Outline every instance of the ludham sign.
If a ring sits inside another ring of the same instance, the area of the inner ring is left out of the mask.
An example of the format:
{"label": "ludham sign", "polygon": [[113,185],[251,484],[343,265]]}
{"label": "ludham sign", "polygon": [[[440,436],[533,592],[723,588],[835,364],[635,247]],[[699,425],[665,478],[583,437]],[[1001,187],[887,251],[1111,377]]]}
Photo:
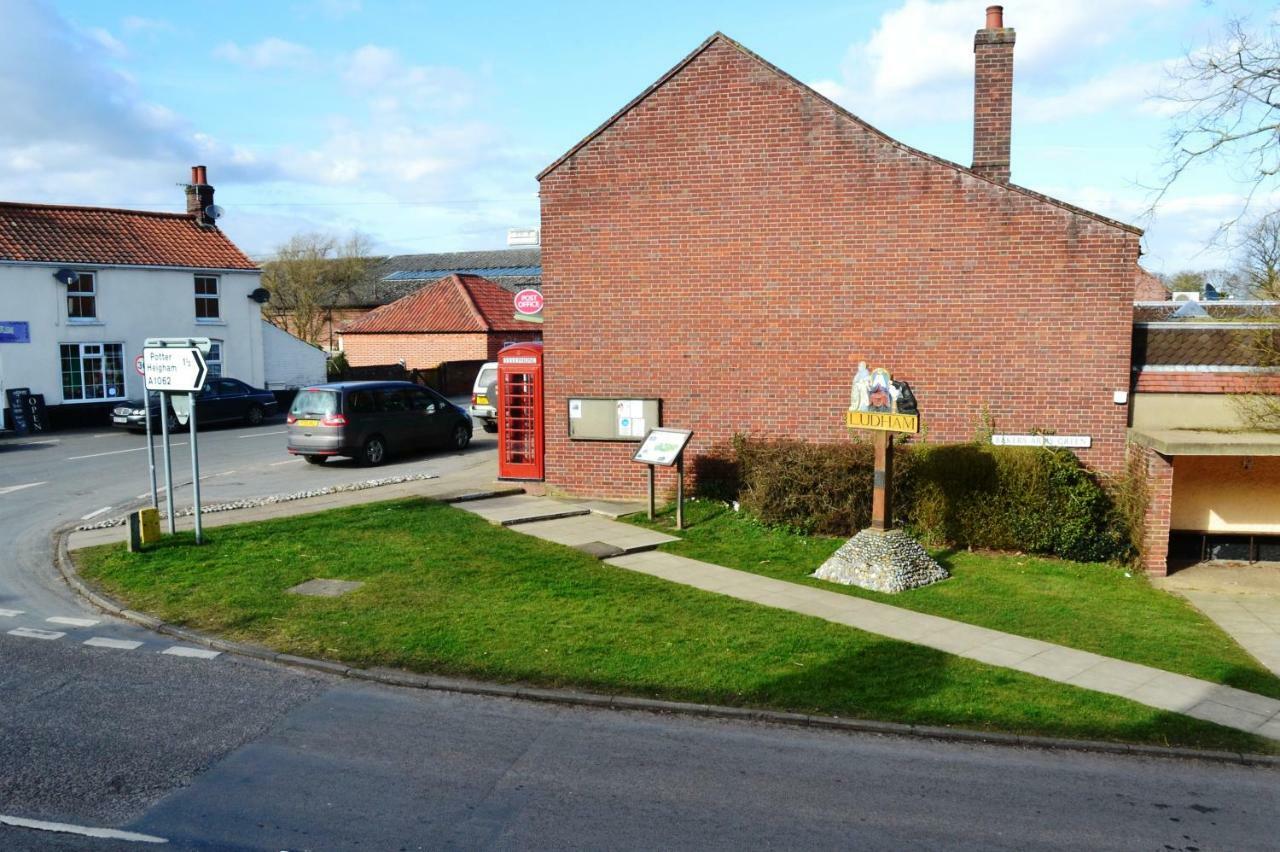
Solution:
{"label": "ludham sign", "polygon": [[846,426],[851,428],[888,431],[908,433],[915,433],[919,431],[918,415],[882,413],[849,410],[846,415]]}

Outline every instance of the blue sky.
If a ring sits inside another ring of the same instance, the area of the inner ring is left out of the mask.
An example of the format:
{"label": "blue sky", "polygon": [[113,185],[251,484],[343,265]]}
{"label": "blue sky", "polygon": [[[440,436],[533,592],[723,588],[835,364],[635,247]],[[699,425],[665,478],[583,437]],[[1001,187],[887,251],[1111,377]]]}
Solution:
{"label": "blue sky", "polygon": [[[972,35],[983,23],[983,0],[915,0],[822,2],[446,3],[379,0],[224,0],[214,3],[0,0],[0,98],[8,113],[0,128],[0,199],[181,210],[181,183],[194,163],[207,164],[229,235],[258,258],[297,232],[366,233],[380,252],[422,252],[502,247],[507,228],[537,225],[536,174],[657,78],[718,29],[904,142],[967,165],[971,157]],[[1224,265],[1230,252],[1209,243],[1219,223],[1236,213],[1245,190],[1221,167],[1199,170],[1180,183],[1152,217],[1142,216],[1160,174],[1169,109],[1152,95],[1167,85],[1167,69],[1190,49],[1210,42],[1232,15],[1266,20],[1272,4],[1197,0],[1008,0],[1005,24],[1016,28],[1013,181],[1148,229],[1143,263],[1156,272]]]}

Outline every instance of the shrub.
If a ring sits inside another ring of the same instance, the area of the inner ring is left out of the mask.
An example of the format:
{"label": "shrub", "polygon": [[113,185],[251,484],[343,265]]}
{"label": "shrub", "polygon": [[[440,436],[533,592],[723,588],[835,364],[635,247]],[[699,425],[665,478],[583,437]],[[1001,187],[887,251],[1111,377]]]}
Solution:
{"label": "shrub", "polygon": [[[1089,561],[1127,558],[1132,552],[1129,500],[1118,502],[1069,450],[964,444],[945,445],[902,445],[894,455],[894,523],[907,527],[928,543],[1052,554],[1071,559]],[[763,441],[737,437],[731,447],[718,448],[695,469],[700,494],[719,499],[736,499],[763,523],[819,534],[849,535],[869,525],[873,469],[872,446],[866,442],[811,444],[795,441]]]}

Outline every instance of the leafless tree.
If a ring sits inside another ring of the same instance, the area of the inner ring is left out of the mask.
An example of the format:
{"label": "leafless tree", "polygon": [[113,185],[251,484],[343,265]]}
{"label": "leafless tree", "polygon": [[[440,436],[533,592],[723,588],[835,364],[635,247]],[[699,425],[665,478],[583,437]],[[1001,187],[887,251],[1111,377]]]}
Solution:
{"label": "leafless tree", "polygon": [[263,264],[263,285],[272,295],[264,311],[265,317],[274,324],[315,345],[325,346],[324,331],[334,302],[363,280],[373,260],[368,237],[357,233],[343,240],[325,234],[306,233],[296,235],[277,249],[273,258]]}
{"label": "leafless tree", "polygon": [[[1255,299],[1280,300],[1280,210],[1256,219],[1245,232],[1245,236],[1239,247],[1241,264],[1239,274],[1247,284],[1249,295]],[[1274,326],[1278,315],[1274,307],[1265,306],[1256,310],[1257,318],[1266,324],[1247,332],[1245,343],[1254,365],[1264,370],[1267,376],[1280,366],[1280,334]],[[1250,428],[1280,432],[1280,397],[1259,387],[1257,392],[1236,397],[1243,423]]]}
{"label": "leafless tree", "polygon": [[1167,170],[1151,207],[1153,211],[1170,188],[1191,169],[1209,162],[1225,163],[1233,177],[1249,187],[1244,204],[1234,217],[1223,224],[1220,237],[1248,211],[1256,194],[1274,188],[1280,175],[1280,27],[1271,21],[1255,27],[1247,20],[1228,21],[1224,39],[1208,47],[1190,52],[1177,69],[1169,91],[1161,96],[1179,107],[1170,134]]}
{"label": "leafless tree", "polygon": [[1246,284],[1250,296],[1260,299],[1280,300],[1280,211],[1275,211],[1258,218],[1250,225],[1240,246],[1241,264],[1240,273]]}

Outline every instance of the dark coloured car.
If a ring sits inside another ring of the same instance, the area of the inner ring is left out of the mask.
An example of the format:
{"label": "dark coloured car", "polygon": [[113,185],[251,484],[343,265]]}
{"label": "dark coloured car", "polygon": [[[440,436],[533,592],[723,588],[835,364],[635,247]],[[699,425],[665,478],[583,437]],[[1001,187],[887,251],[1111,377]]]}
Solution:
{"label": "dark coloured car", "polygon": [[472,421],[469,413],[430,389],[401,381],[365,382],[332,383],[305,388],[298,393],[287,417],[289,453],[303,457],[311,464],[322,464],[331,456],[352,457],[367,465],[380,465],[389,455],[429,448],[465,449],[472,439]]}
{"label": "dark coloured car", "polygon": [[[278,407],[274,394],[266,390],[258,389],[234,378],[215,378],[207,381],[203,390],[196,397],[198,426],[216,423],[240,422],[256,426],[277,413]],[[126,400],[112,410],[112,424],[118,427],[144,432],[146,425],[142,400]],[[149,393],[153,430],[159,431],[159,393]],[[171,407],[167,412],[171,429],[179,426]]]}

